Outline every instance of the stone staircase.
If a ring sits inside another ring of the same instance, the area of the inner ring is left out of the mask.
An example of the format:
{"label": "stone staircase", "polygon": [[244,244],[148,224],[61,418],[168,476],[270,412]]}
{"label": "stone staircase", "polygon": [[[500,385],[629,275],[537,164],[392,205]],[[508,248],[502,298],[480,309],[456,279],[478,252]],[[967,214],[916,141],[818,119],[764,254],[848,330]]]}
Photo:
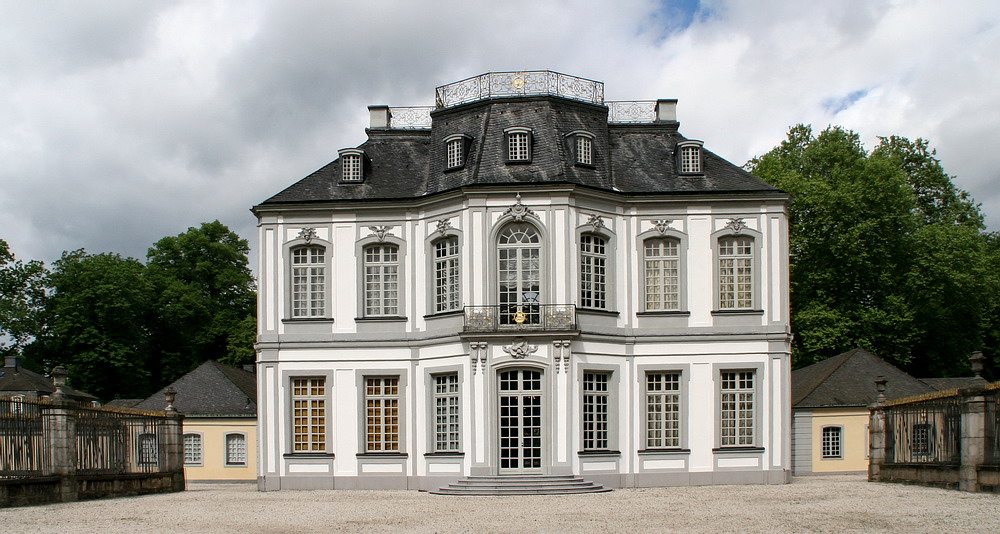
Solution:
{"label": "stone staircase", "polygon": [[558,495],[608,492],[612,490],[573,475],[505,475],[503,476],[469,476],[436,490],[428,491],[432,494],[445,495]]}

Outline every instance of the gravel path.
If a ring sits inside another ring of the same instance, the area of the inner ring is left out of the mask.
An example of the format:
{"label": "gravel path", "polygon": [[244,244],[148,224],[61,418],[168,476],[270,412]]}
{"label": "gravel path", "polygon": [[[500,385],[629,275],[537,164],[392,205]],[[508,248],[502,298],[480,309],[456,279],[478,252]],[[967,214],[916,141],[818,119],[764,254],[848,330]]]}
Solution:
{"label": "gravel path", "polygon": [[777,486],[724,486],[617,490],[611,493],[573,496],[449,497],[410,491],[290,491],[261,493],[248,484],[191,484],[187,492],[107,500],[0,509],[0,523],[4,531],[23,533],[201,533],[236,532],[244,534],[334,532],[588,532],[886,532],[911,533],[928,532],[995,533],[1000,531],[1000,495],[967,493],[914,486],[868,483],[861,476],[797,477],[792,484]]}

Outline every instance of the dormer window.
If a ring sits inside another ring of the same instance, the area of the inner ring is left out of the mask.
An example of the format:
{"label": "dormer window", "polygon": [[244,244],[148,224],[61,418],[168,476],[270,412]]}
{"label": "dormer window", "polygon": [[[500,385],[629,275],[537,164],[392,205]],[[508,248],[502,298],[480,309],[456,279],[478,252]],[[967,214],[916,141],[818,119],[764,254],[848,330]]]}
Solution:
{"label": "dormer window", "polygon": [[573,155],[574,163],[579,166],[589,167],[593,167],[594,163],[594,140],[595,136],[591,133],[586,131],[574,131],[566,136],[569,143],[569,148]]}
{"label": "dormer window", "polygon": [[531,161],[531,155],[532,133],[530,129],[521,127],[507,128],[504,132],[506,136],[507,146],[507,159],[508,163],[526,163]]}
{"label": "dormer window", "polygon": [[445,170],[457,169],[464,166],[471,138],[463,134],[455,134],[445,138],[446,160]]}
{"label": "dormer window", "polygon": [[362,182],[364,178],[364,152],[359,149],[346,149],[339,152],[342,168],[341,182]]}
{"label": "dormer window", "polygon": [[678,152],[680,172],[687,174],[693,174],[702,173],[702,143],[699,141],[684,141],[678,144]]}

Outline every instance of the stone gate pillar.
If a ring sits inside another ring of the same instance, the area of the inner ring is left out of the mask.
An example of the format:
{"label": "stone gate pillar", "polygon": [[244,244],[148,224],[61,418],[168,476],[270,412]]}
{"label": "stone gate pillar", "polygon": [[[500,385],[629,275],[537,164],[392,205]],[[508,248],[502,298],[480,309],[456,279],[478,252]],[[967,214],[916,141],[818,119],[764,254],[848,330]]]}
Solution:
{"label": "stone gate pillar", "polygon": [[868,481],[880,481],[881,467],[885,460],[886,448],[886,428],[885,387],[887,380],[882,376],[878,376],[875,381],[878,393],[875,403],[870,406],[869,437],[869,454]]}
{"label": "stone gate pillar", "polygon": [[182,425],[183,415],[178,412],[173,404],[176,397],[176,392],[173,387],[168,387],[164,393],[167,404],[165,410],[166,416],[161,425],[161,443],[162,449],[160,457],[163,463],[162,470],[171,475],[171,491],[184,491],[185,485],[183,466],[183,430]]}
{"label": "stone gate pillar", "polygon": [[75,416],[72,403],[63,391],[68,373],[61,365],[52,369],[52,377],[56,390],[51,396],[51,404],[43,407],[43,430],[44,440],[49,453],[49,474],[60,477],[58,502],[69,502],[77,500],[78,490],[76,475],[77,456]]}
{"label": "stone gate pillar", "polygon": [[979,491],[978,467],[985,463],[986,449],[985,415],[986,403],[983,387],[959,390],[962,397],[960,426],[961,430],[961,456],[959,489],[963,491]]}

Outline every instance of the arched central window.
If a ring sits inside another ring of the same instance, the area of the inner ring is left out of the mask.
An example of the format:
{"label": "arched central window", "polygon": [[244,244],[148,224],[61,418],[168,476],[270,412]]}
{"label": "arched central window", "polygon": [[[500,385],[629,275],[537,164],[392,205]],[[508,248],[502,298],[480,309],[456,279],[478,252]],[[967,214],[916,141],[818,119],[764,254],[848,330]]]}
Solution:
{"label": "arched central window", "polygon": [[538,324],[541,318],[540,313],[541,272],[540,261],[541,240],[537,231],[532,225],[525,223],[515,223],[507,226],[500,233],[498,239],[498,299],[500,319],[500,324]]}

